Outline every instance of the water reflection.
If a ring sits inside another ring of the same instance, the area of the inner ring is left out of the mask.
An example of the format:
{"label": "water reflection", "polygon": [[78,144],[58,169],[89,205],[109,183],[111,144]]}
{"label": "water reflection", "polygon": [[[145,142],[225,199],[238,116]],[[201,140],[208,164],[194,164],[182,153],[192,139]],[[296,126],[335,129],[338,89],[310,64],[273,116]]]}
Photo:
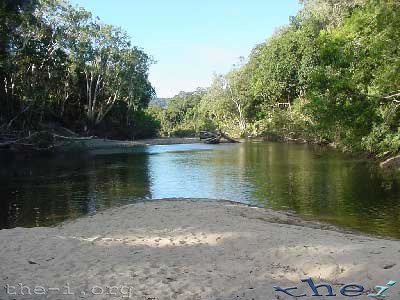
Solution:
{"label": "water reflection", "polygon": [[400,237],[400,175],[385,174],[369,161],[350,159],[334,151],[316,146],[269,143],[246,143],[234,145],[172,145],[129,148],[125,152],[106,150],[98,151],[95,156],[71,157],[52,159],[46,158],[28,162],[20,162],[8,159],[1,161],[0,180],[0,228],[20,226],[40,226],[54,224],[63,220],[86,214],[92,214],[102,209],[143,199],[175,197],[226,199],[281,209],[289,209],[301,214],[365,231]]}
{"label": "water reflection", "polygon": [[40,159],[29,162],[16,161],[10,160],[2,161],[2,167],[0,172],[1,184],[0,191],[1,199],[0,228],[8,228],[18,226],[43,226],[55,224],[66,219],[94,213],[105,208],[134,201],[140,198],[149,198],[148,163],[148,155],[141,153],[135,155],[120,155],[89,157],[74,157],[46,159]]}
{"label": "water reflection", "polygon": [[245,202],[250,201],[251,197],[252,183],[246,180],[246,175],[243,168],[239,163],[236,153],[242,149],[231,145],[222,145],[218,146],[208,146],[214,151],[205,151],[210,149],[202,149],[203,151],[193,151],[177,152],[172,155],[168,152],[164,152],[151,156],[149,164],[151,185],[151,193],[154,198],[183,197],[190,198],[201,198],[226,199]]}

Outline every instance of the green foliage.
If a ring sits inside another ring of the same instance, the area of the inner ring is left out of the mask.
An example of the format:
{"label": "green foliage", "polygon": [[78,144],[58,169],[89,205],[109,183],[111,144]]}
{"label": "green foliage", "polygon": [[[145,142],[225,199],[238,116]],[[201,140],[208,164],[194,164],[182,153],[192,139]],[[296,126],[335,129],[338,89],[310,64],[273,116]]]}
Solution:
{"label": "green foliage", "polygon": [[234,136],[262,136],[276,140],[295,140],[332,143],[347,151],[367,151],[379,156],[397,153],[400,149],[399,139],[400,109],[400,3],[395,0],[380,1],[376,0],[303,0],[304,7],[296,16],[292,17],[289,25],[278,30],[270,39],[254,48],[247,62],[242,61],[227,74],[215,76],[211,85],[192,106],[188,104],[189,93],[177,95],[158,116],[164,134],[184,133],[188,134],[203,129],[220,129]]}
{"label": "green foliage", "polygon": [[47,121],[56,121],[74,129],[114,137],[126,138],[151,136],[157,134],[169,136],[194,136],[201,130],[221,130],[233,136],[262,136],[282,140],[304,140],[312,142],[329,142],[349,151],[367,151],[379,156],[397,153],[400,149],[399,137],[400,111],[400,3],[396,0],[303,0],[304,5],[298,14],[290,19],[290,25],[280,28],[270,39],[255,47],[246,63],[243,58],[226,75],[216,75],[210,87],[192,92],[182,92],[161,105],[148,106],[155,93],[148,79],[148,70],[152,60],[146,53],[132,45],[124,30],[103,23],[81,8],[76,8],[63,0],[5,0],[0,5],[0,127],[15,129],[32,129]]}
{"label": "green foliage", "polygon": [[395,131],[385,124],[378,125],[374,125],[371,132],[363,138],[362,143],[363,147],[368,151],[379,156],[383,156],[391,153],[395,153],[399,151],[400,147],[400,126],[397,127],[397,131]]}
{"label": "green foliage", "polygon": [[200,88],[193,92],[182,92],[170,99],[164,109],[158,106],[151,106],[150,108],[153,114],[159,121],[161,126],[160,133],[166,136],[175,136],[179,137],[190,136],[194,136],[198,134],[201,128],[202,118],[199,110],[200,102],[205,93],[205,90]]}
{"label": "green foliage", "polygon": [[[308,109],[313,118],[318,121],[318,126],[321,131],[346,149],[355,150],[372,150],[363,148],[362,140],[370,134],[373,140],[380,135],[384,140],[386,135],[390,136],[396,132],[397,126],[393,127],[394,132],[387,131],[388,126],[384,125],[388,121],[382,112],[392,106],[392,125],[400,121],[396,104],[394,108],[391,99],[385,99],[385,95],[390,95],[399,90],[400,79],[398,73],[400,65],[398,56],[400,36],[399,31],[394,28],[399,28],[400,16],[399,4],[394,1],[371,1],[362,7],[352,11],[339,27],[331,29],[322,30],[318,39],[320,46],[320,62],[312,73],[312,83],[308,93],[310,101]],[[392,147],[395,143],[389,148],[380,150],[385,151],[397,152],[399,148]],[[377,130],[382,130],[382,134],[378,134]],[[372,124],[377,124],[373,129]]]}
{"label": "green foliage", "polygon": [[[0,29],[0,104],[2,108],[0,115],[0,126],[10,129],[34,129],[40,127],[41,122],[56,121],[77,130],[102,134],[100,128],[121,132],[121,136],[126,136],[128,131],[133,127],[137,113],[146,108],[149,102],[154,95],[154,91],[148,79],[148,69],[153,60],[141,50],[131,45],[130,39],[124,31],[111,25],[105,24],[83,9],[74,7],[64,0],[11,1],[7,0],[0,5],[1,24]],[[110,129],[109,126],[119,126]]]}
{"label": "green foliage", "polygon": [[144,138],[153,137],[157,135],[161,127],[160,123],[152,114],[152,113],[147,110],[138,110],[135,114],[135,120],[133,128],[134,134],[134,138]]}
{"label": "green foliage", "polygon": [[253,102],[248,90],[248,77],[243,65],[232,70],[224,76],[220,75],[215,77],[211,86],[202,100],[200,104],[200,108],[201,114],[204,120],[202,125],[205,130],[215,129],[219,129],[232,135],[237,136],[244,136],[247,132],[249,128],[249,121],[254,111],[252,106]]}

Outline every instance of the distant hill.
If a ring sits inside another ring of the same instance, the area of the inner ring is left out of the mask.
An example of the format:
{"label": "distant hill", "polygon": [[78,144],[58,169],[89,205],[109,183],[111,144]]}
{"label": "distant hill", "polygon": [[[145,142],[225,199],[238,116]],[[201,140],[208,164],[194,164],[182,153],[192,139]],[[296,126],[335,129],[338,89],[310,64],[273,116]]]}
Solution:
{"label": "distant hill", "polygon": [[166,107],[168,102],[171,99],[169,98],[156,98],[152,100],[151,100],[149,104],[149,105],[161,107],[161,108],[165,108]]}

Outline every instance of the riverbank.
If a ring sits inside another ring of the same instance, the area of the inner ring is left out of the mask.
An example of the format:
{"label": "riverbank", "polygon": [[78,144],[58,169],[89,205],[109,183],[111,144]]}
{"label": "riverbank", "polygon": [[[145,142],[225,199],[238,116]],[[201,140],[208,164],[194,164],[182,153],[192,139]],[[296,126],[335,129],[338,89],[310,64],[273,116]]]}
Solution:
{"label": "riverbank", "polygon": [[[55,132],[45,131],[32,133],[28,137],[22,138],[17,138],[4,142],[0,143],[0,148],[3,152],[11,155],[16,154],[19,158],[24,157],[29,158],[45,154],[86,153],[84,152],[95,153],[104,151],[121,152],[125,152],[134,147],[139,146],[166,145],[193,144],[206,143],[198,137],[163,137],[143,139],[133,140],[119,140],[94,137],[89,137],[79,136],[70,131],[64,132],[69,129],[63,128],[63,135],[60,135],[61,128]],[[229,140],[219,140],[218,143],[229,143]],[[38,140],[32,142],[32,138],[37,138],[40,136]],[[31,141],[28,143],[25,141]]]}
{"label": "riverbank", "polygon": [[[311,277],[317,282],[325,281],[331,284],[340,298],[339,288],[346,283],[360,283],[368,291],[391,280],[397,280],[400,269],[400,241],[382,239],[346,232],[329,225],[304,220],[289,214],[227,202],[200,200],[174,200],[144,202],[108,210],[92,216],[65,223],[53,228],[18,228],[0,231],[1,286],[9,285],[9,291],[16,294],[7,296],[5,288],[0,290],[0,299],[44,299],[43,295],[35,295],[33,289],[38,286],[36,293],[46,291],[46,299],[98,299],[127,298],[130,292],[132,299],[286,299],[290,297],[274,292],[273,286],[287,287],[292,286],[305,287],[301,279]],[[20,296],[21,289],[18,284],[25,286],[25,295],[31,288],[31,295]],[[394,298],[400,294],[395,287],[387,292]],[[312,295],[309,289],[304,289],[308,296]]]}
{"label": "riverbank", "polygon": [[25,157],[31,157],[37,155],[53,153],[53,154],[62,153],[78,153],[91,152],[99,150],[119,150],[124,151],[130,148],[137,146],[163,145],[182,144],[190,144],[201,143],[200,138],[177,138],[173,137],[161,138],[155,138],[135,140],[116,140],[93,137],[65,136],[55,135],[57,138],[62,137],[62,142],[52,144],[49,146],[43,147],[39,147],[32,144],[18,144],[11,141],[3,143],[3,147],[0,146],[0,150],[4,151],[3,153],[17,154],[20,158],[22,154],[27,156]]}
{"label": "riverbank", "polygon": [[[46,154],[50,152],[61,153],[66,153],[87,152],[94,153],[111,150],[115,153],[120,151],[124,152],[130,148],[136,146],[166,145],[181,144],[191,144],[202,143],[204,142],[197,137],[166,137],[132,140],[119,140],[99,138],[72,136],[68,136],[64,137],[56,134],[57,137],[62,137],[63,142],[58,145],[53,145],[47,148],[43,148],[33,147],[29,144],[22,144],[29,148],[17,147],[9,152],[9,148],[2,147],[10,153],[24,154],[28,157],[34,156],[36,154]],[[394,157],[390,157],[383,161],[367,153],[359,154],[343,153],[345,154],[357,157],[374,160],[383,169],[390,169],[397,170],[400,166],[400,155]],[[298,140],[294,139],[283,139],[279,142],[285,143],[304,144],[316,144],[323,146],[331,147],[333,149],[338,149],[333,145],[320,143],[310,142],[302,139]],[[270,140],[260,137],[247,139],[255,142],[270,141]],[[235,140],[239,142],[244,142],[246,139],[238,138]],[[277,141],[271,140],[272,143]]]}
{"label": "riverbank", "polygon": [[326,147],[340,151],[345,155],[353,157],[362,158],[369,159],[367,160],[372,160],[384,170],[395,170],[400,168],[400,154],[390,154],[388,151],[386,155],[380,157],[375,154],[367,152],[358,152],[344,151],[338,144],[334,143],[330,143],[323,141],[314,141],[301,138],[280,137],[272,139],[266,137],[262,138],[261,137],[257,138],[254,138],[254,140],[260,139],[264,141],[278,142],[287,143],[300,144],[317,145],[321,146]]}
{"label": "riverbank", "polygon": [[184,144],[192,144],[201,142],[199,138],[182,138],[169,137],[165,138],[157,138],[134,140],[125,140],[127,141],[116,140],[97,138],[90,139],[79,142],[85,149],[90,150],[108,149],[117,148],[126,148],[134,146],[140,146],[161,145]]}
{"label": "riverbank", "polygon": [[[168,145],[179,144],[188,144],[203,143],[199,138],[192,138],[184,137],[180,138],[174,137],[165,137],[163,138],[156,138],[126,141],[115,140],[96,138],[79,141],[71,147],[62,148],[62,151],[79,150],[83,149],[90,152],[97,153],[97,151],[110,150],[124,151],[134,146]],[[348,156],[360,157],[371,160],[372,160],[383,169],[388,170],[395,170],[400,168],[400,156],[392,157],[382,161],[382,159],[375,158],[366,153],[360,154],[354,154],[342,152]],[[312,142],[292,140],[281,140],[282,143],[304,144],[315,145],[317,144],[323,147],[329,147],[333,149],[338,149],[334,145],[328,144],[324,144]],[[250,141],[259,142],[268,142],[263,138],[251,138]],[[244,139],[236,138],[237,142],[244,142]]]}
{"label": "riverbank", "polygon": [[[93,150],[98,150],[118,148],[128,148],[132,146],[139,146],[164,145],[183,144],[187,144],[204,143],[205,139],[203,137],[203,140],[198,137],[161,137],[157,138],[153,138],[135,140],[131,140],[124,141],[107,139],[95,138],[79,141],[81,146],[90,151]],[[223,138],[218,138],[218,143],[226,143],[239,142],[241,139],[234,140],[223,134]]]}

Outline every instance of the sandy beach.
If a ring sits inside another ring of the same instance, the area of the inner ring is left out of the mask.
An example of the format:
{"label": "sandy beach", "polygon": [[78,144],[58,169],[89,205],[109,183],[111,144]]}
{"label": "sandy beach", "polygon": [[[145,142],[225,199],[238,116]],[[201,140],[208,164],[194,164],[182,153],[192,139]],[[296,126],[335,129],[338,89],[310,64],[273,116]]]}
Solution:
{"label": "sandy beach", "polygon": [[[274,286],[287,287],[297,286],[293,293],[307,293],[302,299],[311,299],[311,290],[301,279],[312,278],[316,284],[324,282],[331,284],[338,299],[347,299],[338,292],[344,284],[357,283],[366,289],[359,298],[372,299],[366,295],[376,286],[400,279],[400,241],[379,238],[347,232],[325,224],[304,220],[289,214],[229,202],[187,199],[167,199],[139,203],[104,211],[94,216],[85,217],[50,228],[18,228],[0,231],[0,287],[0,299],[200,299],[291,299],[286,294],[274,291]],[[399,297],[399,287],[393,286],[386,292],[392,300]],[[334,297],[316,297],[321,299]]]}

